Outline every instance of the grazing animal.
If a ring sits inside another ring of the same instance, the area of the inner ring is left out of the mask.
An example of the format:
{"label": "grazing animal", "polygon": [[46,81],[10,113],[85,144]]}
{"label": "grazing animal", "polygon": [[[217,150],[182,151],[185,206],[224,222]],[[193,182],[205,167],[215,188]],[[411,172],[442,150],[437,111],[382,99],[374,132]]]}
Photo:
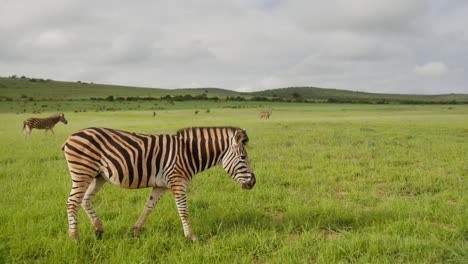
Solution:
{"label": "grazing animal", "polygon": [[260,112],[260,119],[269,119],[269,118],[272,113],[272,109],[270,107],[269,111],[264,111]]}
{"label": "grazing animal", "polygon": [[61,123],[67,124],[68,122],[65,118],[64,113],[59,113],[61,114],[56,114],[47,118],[30,118],[24,121],[23,124],[23,132],[24,130],[27,135],[31,135],[32,129],[45,129],[45,134],[49,129],[54,135],[53,128],[58,122],[63,122]]}
{"label": "grazing animal", "polygon": [[97,238],[101,238],[103,231],[102,222],[91,205],[92,199],[106,181],[119,187],[128,189],[153,188],[141,215],[134,225],[134,235],[138,237],[142,224],[165,192],[169,189],[174,197],[182,224],[185,237],[196,240],[196,236],[192,232],[189,225],[186,192],[186,187],[194,175],[217,165],[221,165],[227,173],[245,189],[252,189],[256,182],[255,176],[250,166],[244,145],[249,141],[245,130],[233,127],[196,127],[179,130],[176,135],[149,135],[105,128],[88,128],[75,133],[66,140],[62,148],[65,154],[72,181],[72,188],[67,203],[67,207],[69,227],[69,236],[78,240],[77,219],[77,211],[80,205],[86,212],[95,228],[95,234]]}

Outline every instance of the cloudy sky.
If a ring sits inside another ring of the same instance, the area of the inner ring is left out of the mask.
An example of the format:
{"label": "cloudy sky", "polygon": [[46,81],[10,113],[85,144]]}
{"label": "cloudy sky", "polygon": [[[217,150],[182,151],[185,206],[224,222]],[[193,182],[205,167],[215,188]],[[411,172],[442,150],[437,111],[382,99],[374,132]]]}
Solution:
{"label": "cloudy sky", "polygon": [[0,0],[0,77],[13,75],[62,80],[167,88],[186,87],[217,87],[241,91],[253,91],[292,86],[312,86],[374,92],[439,94],[444,93],[468,93],[468,0],[334,0],[321,1],[301,0],[191,0],[131,1],[109,0],[75,0]]}

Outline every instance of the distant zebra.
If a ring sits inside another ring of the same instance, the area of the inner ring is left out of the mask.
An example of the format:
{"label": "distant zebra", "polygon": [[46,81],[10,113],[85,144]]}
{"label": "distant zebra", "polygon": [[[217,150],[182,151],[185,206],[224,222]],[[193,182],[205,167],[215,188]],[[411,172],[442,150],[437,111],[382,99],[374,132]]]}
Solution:
{"label": "distant zebra", "polygon": [[69,123],[68,122],[65,118],[63,113],[59,113],[61,114],[56,114],[47,118],[30,118],[24,121],[23,124],[23,132],[24,130],[27,135],[31,135],[32,129],[45,129],[46,134],[49,129],[54,135],[53,128],[59,121],[65,124]]}
{"label": "distant zebra", "polygon": [[69,226],[69,236],[78,240],[77,219],[77,211],[80,204],[88,215],[95,228],[95,234],[97,238],[101,238],[103,231],[102,223],[91,204],[92,198],[106,181],[123,188],[136,189],[149,187],[153,188],[141,215],[134,225],[134,235],[138,236],[145,220],[167,189],[171,190],[175,200],[182,223],[185,237],[197,240],[196,236],[192,232],[189,225],[186,195],[186,187],[194,175],[216,165],[221,165],[227,173],[245,189],[252,189],[256,182],[255,176],[250,166],[244,146],[248,142],[248,137],[245,131],[239,128],[231,127],[199,127],[179,130],[176,135],[149,135],[105,128],[88,128],[73,134],[66,140],[62,148],[65,154],[72,181],[72,188],[67,203],[67,207]]}
{"label": "distant zebra", "polygon": [[269,111],[264,111],[260,112],[260,119],[269,119],[269,118],[272,113],[272,109],[270,107]]}

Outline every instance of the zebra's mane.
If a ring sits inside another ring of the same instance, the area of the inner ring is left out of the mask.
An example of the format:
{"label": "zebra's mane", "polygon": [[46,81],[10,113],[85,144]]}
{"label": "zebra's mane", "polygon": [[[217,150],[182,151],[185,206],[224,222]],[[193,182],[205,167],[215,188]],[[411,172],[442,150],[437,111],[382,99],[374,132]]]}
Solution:
{"label": "zebra's mane", "polygon": [[240,130],[243,132],[244,137],[242,141],[242,142],[245,146],[249,140],[246,131],[238,127],[189,127],[181,129],[178,130],[176,135],[179,137],[183,136],[191,131],[196,132],[194,131],[205,130],[220,129],[227,130],[233,132]]}
{"label": "zebra's mane", "polygon": [[50,118],[56,117],[60,117],[60,116],[64,114],[62,113],[58,113],[56,114],[55,114],[49,117]]}

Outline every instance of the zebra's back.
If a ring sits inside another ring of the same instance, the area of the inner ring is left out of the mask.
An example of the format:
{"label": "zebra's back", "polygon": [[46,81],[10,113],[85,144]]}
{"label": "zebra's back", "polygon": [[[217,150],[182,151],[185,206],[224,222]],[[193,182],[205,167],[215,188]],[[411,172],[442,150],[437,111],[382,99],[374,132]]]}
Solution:
{"label": "zebra's back", "polygon": [[24,125],[29,127],[30,129],[34,128],[39,129],[47,129],[52,127],[57,123],[53,120],[49,118],[28,118],[28,119],[24,121]]}
{"label": "zebra's back", "polygon": [[88,176],[94,178],[97,174],[101,174],[110,182],[120,187],[133,189],[158,186],[163,187],[167,187],[167,175],[174,167],[178,141],[176,137],[171,135],[149,135],[129,132],[105,128],[88,128],[75,133],[68,138],[64,144],[63,148],[70,167],[72,167],[72,173],[83,174],[84,177]]}

